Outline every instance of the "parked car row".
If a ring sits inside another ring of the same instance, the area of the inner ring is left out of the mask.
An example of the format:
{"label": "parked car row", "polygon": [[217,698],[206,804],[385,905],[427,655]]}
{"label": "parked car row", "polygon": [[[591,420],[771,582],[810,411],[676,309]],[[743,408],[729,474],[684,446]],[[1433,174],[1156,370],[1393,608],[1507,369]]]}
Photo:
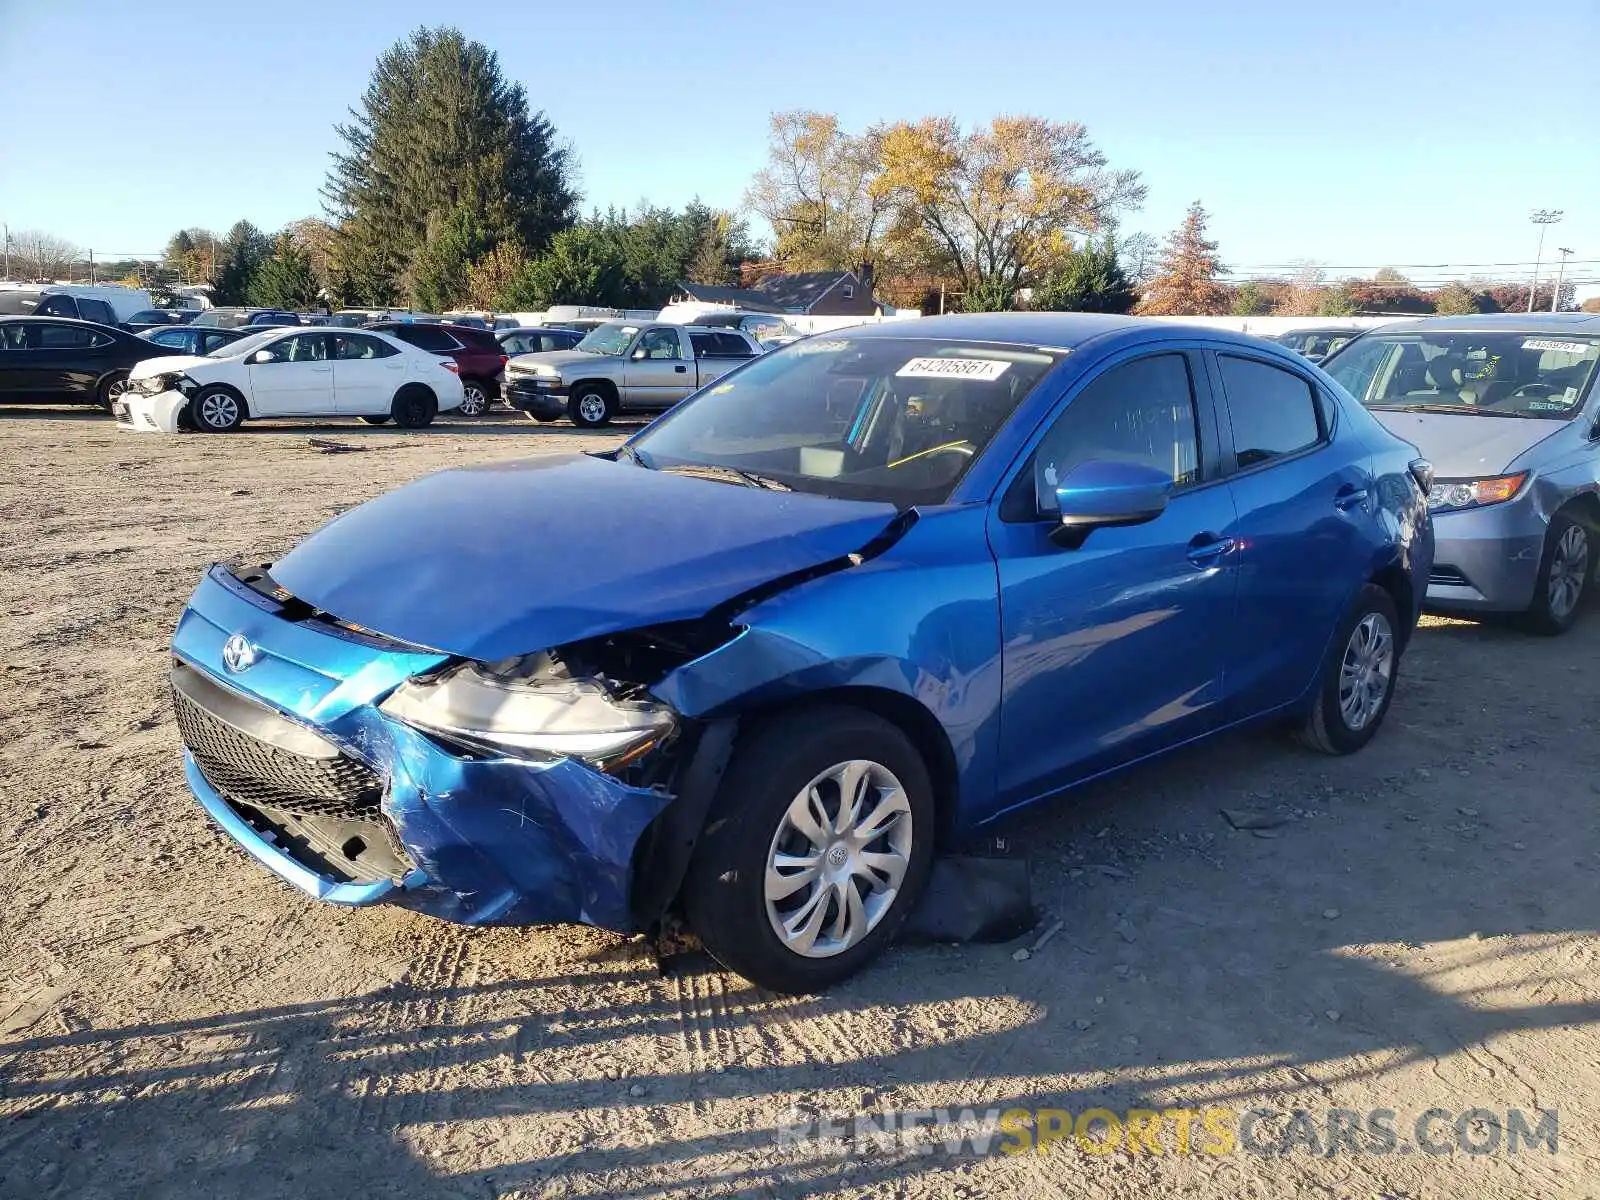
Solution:
{"label": "parked car row", "polygon": [[[174,635],[173,691],[188,783],[202,808],[259,863],[312,897],[349,906],[391,901],[451,921],[524,925],[570,922],[644,932],[680,916],[721,963],[773,991],[814,991],[856,972],[891,943],[927,883],[936,845],[1108,773],[1243,724],[1287,724],[1323,753],[1359,751],[1384,722],[1435,562],[1431,466],[1329,376],[1287,349],[1238,334],[1114,316],[982,314],[855,328],[761,354],[741,330],[611,322],[527,373],[512,359],[512,399],[595,424],[623,403],[672,405],[666,392],[716,380],[608,454],[496,463],[433,474],[349,511],[268,567],[212,567],[191,598]],[[737,338],[739,355],[719,360],[694,341]]]}

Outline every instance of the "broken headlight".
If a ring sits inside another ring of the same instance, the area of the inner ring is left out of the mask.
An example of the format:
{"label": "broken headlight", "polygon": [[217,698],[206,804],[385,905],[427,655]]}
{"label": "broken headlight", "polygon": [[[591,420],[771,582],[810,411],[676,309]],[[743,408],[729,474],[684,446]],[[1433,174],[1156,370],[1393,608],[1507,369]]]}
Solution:
{"label": "broken headlight", "polygon": [[379,706],[384,713],[421,730],[468,747],[538,759],[573,757],[607,769],[631,761],[672,733],[677,725],[671,709],[653,701],[621,697],[596,679],[572,675],[562,663],[547,653],[492,664],[466,663],[432,679],[406,681]]}
{"label": "broken headlight", "polygon": [[188,396],[198,389],[198,385],[184,374],[175,372],[144,377],[133,382],[134,389],[144,395],[154,396],[170,391],[176,391]]}

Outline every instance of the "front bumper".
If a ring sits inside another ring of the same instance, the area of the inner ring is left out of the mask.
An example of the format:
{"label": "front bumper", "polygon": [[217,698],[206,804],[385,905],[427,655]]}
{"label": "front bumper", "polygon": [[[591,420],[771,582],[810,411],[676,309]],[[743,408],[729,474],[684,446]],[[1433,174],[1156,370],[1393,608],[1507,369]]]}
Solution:
{"label": "front bumper", "polygon": [[555,419],[567,414],[568,394],[560,380],[550,380],[548,386],[537,386],[529,376],[508,377],[504,392],[505,401],[510,407],[521,410],[541,419]]}
{"label": "front bumper", "polygon": [[113,413],[119,429],[137,432],[159,432],[175,434],[181,431],[181,421],[190,399],[176,391],[166,391],[153,396],[127,392],[114,404]]}
{"label": "front bumper", "polygon": [[[383,822],[401,851],[377,877],[358,862],[337,864],[341,816],[285,814],[281,796],[260,807],[258,794],[214,766],[208,778],[201,746],[186,746],[185,769],[191,789],[211,817],[256,860],[302,892],[327,902],[354,905],[388,901],[447,920],[469,924],[583,923],[621,931],[635,929],[631,897],[634,847],[673,797],[664,791],[635,788],[574,760],[533,761],[464,756],[380,712],[376,706],[405,679],[444,663],[445,656],[416,648],[388,646],[308,620],[285,621],[276,602],[254,592],[221,568],[214,568],[193,595],[173,641],[174,657],[230,693],[317,734],[382,783],[382,801],[347,826],[369,840],[375,822]],[[248,640],[257,660],[236,673],[224,664],[223,647],[236,634]],[[311,849],[297,821],[316,828]]]}
{"label": "front bumper", "polygon": [[1444,610],[1521,612],[1531,604],[1540,568],[1548,522],[1535,505],[1531,488],[1507,503],[1458,512],[1436,511],[1433,515],[1436,545],[1427,594],[1427,606]]}

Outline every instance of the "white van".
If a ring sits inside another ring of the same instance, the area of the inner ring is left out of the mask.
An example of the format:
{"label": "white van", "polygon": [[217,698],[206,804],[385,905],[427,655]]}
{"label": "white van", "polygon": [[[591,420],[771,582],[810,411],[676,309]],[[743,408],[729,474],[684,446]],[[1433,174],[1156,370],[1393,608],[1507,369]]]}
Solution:
{"label": "white van", "polygon": [[138,313],[155,307],[148,291],[115,285],[25,284],[0,284],[0,315],[32,315],[77,318],[114,326],[125,322]]}

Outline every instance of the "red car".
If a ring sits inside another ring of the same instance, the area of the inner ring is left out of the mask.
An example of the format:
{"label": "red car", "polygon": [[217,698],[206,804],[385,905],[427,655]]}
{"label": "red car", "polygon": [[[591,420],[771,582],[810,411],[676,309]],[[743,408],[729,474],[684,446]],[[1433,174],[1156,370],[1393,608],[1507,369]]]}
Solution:
{"label": "red car", "polygon": [[496,381],[509,359],[492,332],[461,325],[442,323],[379,322],[367,325],[370,329],[389,334],[422,350],[454,360],[463,388],[463,399],[459,411],[464,416],[480,416],[487,412],[499,396],[499,387]]}

